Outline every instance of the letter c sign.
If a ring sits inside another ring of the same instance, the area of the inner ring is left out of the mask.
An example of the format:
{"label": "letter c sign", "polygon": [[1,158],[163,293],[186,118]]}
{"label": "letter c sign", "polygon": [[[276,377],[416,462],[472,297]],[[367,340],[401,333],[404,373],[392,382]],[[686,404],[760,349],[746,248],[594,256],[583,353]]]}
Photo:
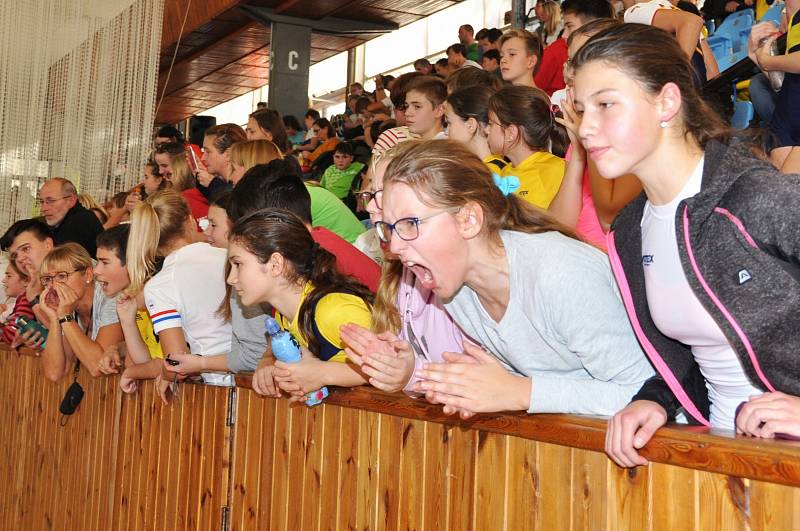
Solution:
{"label": "letter c sign", "polygon": [[288,54],[288,68],[293,71],[298,69],[297,58],[298,60],[299,54],[297,51],[290,51]]}

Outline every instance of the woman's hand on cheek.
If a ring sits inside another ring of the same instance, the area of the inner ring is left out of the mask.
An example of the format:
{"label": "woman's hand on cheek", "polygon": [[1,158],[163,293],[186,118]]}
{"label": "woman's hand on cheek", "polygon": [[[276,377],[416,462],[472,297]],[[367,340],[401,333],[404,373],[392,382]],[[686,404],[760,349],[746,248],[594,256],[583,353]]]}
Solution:
{"label": "woman's hand on cheek", "polygon": [[800,437],[800,397],[790,395],[780,392],[769,392],[761,395],[752,397],[740,407],[736,420],[737,433],[763,438],[773,438],[785,435],[796,437]]}
{"label": "woman's hand on cheek", "polygon": [[54,323],[58,322],[57,308],[53,307],[48,301],[48,298],[52,300],[52,296],[48,297],[50,293],[55,291],[52,285],[42,293],[41,300],[43,301],[38,306],[38,310],[46,317],[48,322],[46,323],[48,328],[52,328]]}
{"label": "woman's hand on cheek", "polygon": [[428,363],[418,375],[424,380],[417,384],[417,390],[425,393],[429,400],[457,410],[469,416],[474,412],[487,412],[527,410],[530,401],[531,379],[510,374],[498,361],[478,346],[465,342],[465,355],[472,359],[457,358],[458,354],[446,353],[445,359],[459,359],[463,361],[440,364]]}
{"label": "woman's hand on cheek", "polygon": [[275,380],[283,391],[293,394],[303,395],[310,392],[317,390],[326,385],[324,379],[326,362],[321,361],[302,346],[302,357],[300,361],[296,363],[287,363],[276,361],[273,376]]}

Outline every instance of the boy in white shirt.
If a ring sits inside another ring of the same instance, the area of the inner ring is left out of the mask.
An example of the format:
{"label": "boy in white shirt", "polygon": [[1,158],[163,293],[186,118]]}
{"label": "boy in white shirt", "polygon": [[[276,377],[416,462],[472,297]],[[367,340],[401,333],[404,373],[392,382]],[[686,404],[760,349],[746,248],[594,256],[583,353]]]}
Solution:
{"label": "boy in white shirt", "polygon": [[417,135],[423,140],[446,138],[443,125],[444,113],[444,105],[447,95],[446,85],[443,81],[432,76],[423,76],[413,80],[409,85],[406,96],[407,109],[405,110],[406,124],[410,132]]}

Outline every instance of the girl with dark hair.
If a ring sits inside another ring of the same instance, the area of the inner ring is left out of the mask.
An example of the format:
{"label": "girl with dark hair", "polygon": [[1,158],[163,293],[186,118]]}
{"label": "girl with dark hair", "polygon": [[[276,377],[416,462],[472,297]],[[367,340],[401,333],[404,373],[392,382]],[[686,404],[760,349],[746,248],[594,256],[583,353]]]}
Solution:
{"label": "girl with dark hair", "polygon": [[249,117],[246,132],[247,136],[247,140],[257,140],[262,139],[272,142],[280,148],[283,154],[287,154],[292,151],[292,146],[288,138],[283,119],[277,111],[270,109],[253,112]]}
{"label": "girl with dark hair", "polygon": [[329,120],[325,118],[321,118],[314,122],[313,129],[319,140],[319,146],[310,153],[305,156],[306,161],[310,164],[314,162],[319,156],[326,152],[334,150],[340,141],[337,137],[334,129]]}
{"label": "girl with dark hair", "polygon": [[783,174],[776,170],[749,141],[734,135],[694,89],[692,66],[674,38],[664,30],[637,24],[627,24],[598,33],[573,58],[576,107],[582,114],[579,130],[581,142],[603,176],[611,179],[630,172],[639,178],[645,192],[618,215],[608,236],[609,257],[630,319],[640,343],[658,372],[610,422],[605,449],[620,466],[632,466],[647,463],[637,452],[667,420],[672,420],[681,406],[691,422],[767,438],[785,434],[800,436],[800,369],[797,362],[800,297],[796,208],[800,198],[800,176]]}
{"label": "girl with dark hair", "polygon": [[539,89],[522,86],[508,86],[493,94],[489,102],[488,123],[488,145],[492,153],[506,157],[510,162],[501,172],[502,177],[514,177],[519,181],[515,193],[530,203],[543,209],[547,209],[558,191],[564,175],[565,160],[550,153],[553,140],[560,137],[556,129],[557,125],[547,95]]}
{"label": "girl with dark hair", "polygon": [[425,289],[435,294],[465,334],[484,346],[485,350],[465,341],[463,353],[444,353],[445,363],[430,363],[417,375],[422,379],[414,390],[426,392],[429,400],[446,404],[445,413],[468,413],[518,410],[608,415],[624,404],[653,372],[641,351],[625,315],[605,254],[578,240],[572,232],[506,189],[503,179],[496,185],[484,162],[461,145],[447,139],[415,144],[389,163],[383,182],[382,221],[375,223],[377,233]]}
{"label": "girl with dark hair", "polygon": [[236,291],[243,305],[270,304],[276,311],[276,318],[283,329],[289,331],[302,347],[303,358],[299,363],[289,364],[278,362],[260,367],[253,378],[272,378],[282,390],[298,398],[325,385],[354,386],[363,384],[366,380],[356,367],[348,363],[339,331],[341,325],[352,322],[368,328],[371,322],[370,310],[373,296],[367,288],[353,279],[338,272],[335,257],[315,243],[309,231],[298,217],[286,210],[264,209],[237,220],[229,236],[229,269],[228,282]]}
{"label": "girl with dark hair", "polygon": [[154,160],[150,160],[145,164],[144,171],[144,177],[142,183],[145,193],[145,197],[165,188],[167,184],[166,180],[159,172],[158,164]]}
{"label": "girl with dark hair", "polygon": [[495,155],[489,146],[488,140],[489,110],[489,101],[495,92],[492,88],[481,86],[473,86],[455,92],[448,96],[445,107],[445,115],[448,125],[448,138],[460,142],[476,155],[481,158],[493,173],[500,173],[508,163],[502,156]]}

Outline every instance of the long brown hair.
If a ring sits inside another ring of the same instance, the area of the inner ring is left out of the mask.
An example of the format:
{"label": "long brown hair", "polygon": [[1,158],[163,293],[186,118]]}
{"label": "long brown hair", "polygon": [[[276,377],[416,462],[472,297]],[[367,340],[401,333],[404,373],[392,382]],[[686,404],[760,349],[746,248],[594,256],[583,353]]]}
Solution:
{"label": "long brown hair", "polygon": [[272,136],[272,142],[280,149],[282,153],[289,153],[292,149],[292,145],[288,138],[283,119],[277,111],[272,109],[264,109],[252,113],[248,116],[254,119],[261,129],[269,132]]}
{"label": "long brown hair", "polygon": [[451,140],[432,140],[428,141],[406,141],[414,143],[391,161],[384,176],[384,187],[391,183],[402,183],[412,188],[420,202],[430,207],[443,208],[459,208],[471,203],[477,204],[484,212],[482,232],[496,244],[500,243],[500,230],[508,230],[529,233],[559,232],[573,239],[580,240],[573,230],[558,222],[545,211],[534,206],[514,194],[504,196],[494,183],[493,178],[486,164],[462,144]]}
{"label": "long brown hair", "polygon": [[650,95],[658,94],[667,83],[674,83],[680,90],[682,103],[681,114],[685,135],[691,136],[703,149],[711,139],[728,139],[731,135],[731,130],[722,120],[701,98],[694,85],[694,70],[673,36],[665,31],[651,26],[628,23],[599,32],[586,43],[570,61],[576,73],[582,67],[592,62],[600,61],[623,72],[634,80]]}
{"label": "long brown hair", "polygon": [[321,299],[330,293],[347,293],[360,297],[369,308],[373,301],[372,295],[368,289],[356,280],[339,272],[337,268],[335,256],[317,244],[304,224],[299,218],[289,211],[280,209],[266,209],[257,211],[238,220],[229,234],[229,241],[239,245],[255,256],[262,265],[268,262],[273,253],[279,253],[289,266],[285,274],[286,280],[301,286],[310,281],[313,288],[305,298],[298,311],[298,326],[312,353],[319,354],[320,346],[313,331],[314,327],[314,310]]}
{"label": "long brown hair", "polygon": [[235,143],[247,140],[245,132],[239,125],[231,123],[227,123],[209,127],[204,134],[205,137],[213,137],[212,142],[215,148],[221,153],[225,152]]}
{"label": "long brown hair", "polygon": [[506,127],[513,125],[519,129],[522,141],[533,151],[551,151],[561,155],[567,149],[563,142],[566,136],[561,125],[556,122],[555,117],[551,110],[550,101],[546,93],[540,89],[526,86],[506,86],[492,95],[489,101],[489,111],[495,114],[501,126]]}

